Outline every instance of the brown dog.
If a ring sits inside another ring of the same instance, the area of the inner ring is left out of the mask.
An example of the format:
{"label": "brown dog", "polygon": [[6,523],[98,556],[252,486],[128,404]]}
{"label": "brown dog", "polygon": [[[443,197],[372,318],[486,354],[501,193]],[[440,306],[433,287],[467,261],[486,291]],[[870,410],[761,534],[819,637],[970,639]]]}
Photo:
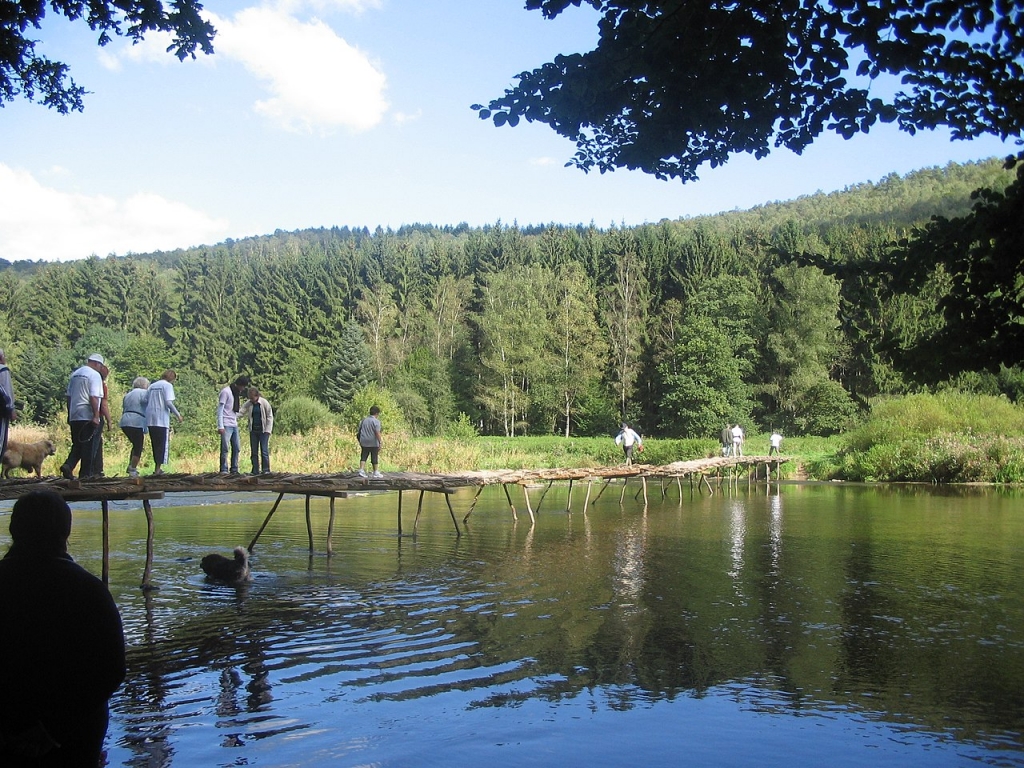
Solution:
{"label": "brown dog", "polygon": [[41,478],[42,466],[46,457],[55,454],[55,446],[51,440],[43,440],[33,443],[20,443],[9,439],[6,451],[2,458],[2,477],[6,479],[12,469],[23,469],[27,471],[35,470],[37,478]]}

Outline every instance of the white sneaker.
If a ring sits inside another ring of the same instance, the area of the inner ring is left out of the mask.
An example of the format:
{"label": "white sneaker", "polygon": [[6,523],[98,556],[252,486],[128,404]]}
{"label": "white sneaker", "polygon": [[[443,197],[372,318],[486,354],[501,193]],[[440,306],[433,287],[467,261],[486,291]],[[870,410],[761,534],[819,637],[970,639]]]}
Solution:
{"label": "white sneaker", "polygon": [[374,471],[371,477],[375,479],[382,479],[384,476],[381,472],[377,471]]}
{"label": "white sneaker", "polygon": [[364,469],[359,469],[358,471],[358,475],[363,478],[367,478],[367,474]]}

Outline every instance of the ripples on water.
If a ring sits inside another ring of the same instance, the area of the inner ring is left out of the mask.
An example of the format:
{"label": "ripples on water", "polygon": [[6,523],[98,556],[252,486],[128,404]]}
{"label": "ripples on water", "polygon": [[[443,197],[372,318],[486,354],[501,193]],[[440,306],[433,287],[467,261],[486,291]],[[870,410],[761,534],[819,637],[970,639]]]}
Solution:
{"label": "ripples on water", "polygon": [[[508,764],[675,765],[1024,765],[1024,604],[1020,577],[1024,536],[1020,498],[990,492],[958,495],[785,485],[768,497],[763,490],[658,500],[647,510],[612,493],[587,514],[565,512],[565,489],[550,492],[535,525],[513,521],[500,489],[485,492],[462,537],[456,537],[443,499],[427,499],[416,537],[396,535],[394,495],[339,500],[332,559],[325,556],[326,502],[313,502],[316,554],[309,556],[302,500],[283,504],[255,548],[253,583],[237,588],[206,583],[197,565],[202,555],[248,543],[272,502],[157,509],[156,592],[138,590],[145,548],[145,518],[129,504],[112,512],[111,588],[121,608],[129,641],[129,680],[113,700],[108,764],[130,766],[392,766]],[[98,574],[99,514],[78,511],[71,546],[78,560]],[[455,498],[460,520],[472,497]]]}

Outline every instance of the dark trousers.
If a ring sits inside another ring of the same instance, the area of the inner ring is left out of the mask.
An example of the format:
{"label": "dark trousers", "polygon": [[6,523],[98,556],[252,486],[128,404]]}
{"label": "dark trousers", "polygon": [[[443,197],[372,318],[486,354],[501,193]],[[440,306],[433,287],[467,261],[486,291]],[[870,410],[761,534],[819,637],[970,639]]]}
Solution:
{"label": "dark trousers", "polygon": [[121,427],[122,431],[131,443],[131,457],[134,461],[133,465],[137,465],[141,457],[144,448],[145,438],[145,431],[140,427]]}
{"label": "dark trousers", "polygon": [[94,476],[101,476],[104,472],[103,449],[103,422],[101,422],[94,431],[91,442],[92,470],[91,474]]}
{"label": "dark trousers", "polygon": [[168,437],[169,427],[149,426],[149,430],[153,457],[155,466],[159,466],[167,462],[168,458]]}
{"label": "dark trousers", "polygon": [[80,461],[81,463],[80,477],[88,477],[94,474],[93,457],[93,442],[94,432],[100,430],[100,425],[96,425],[88,421],[69,421],[71,441],[71,448],[68,457],[62,466],[72,473]]}
{"label": "dark trousers", "polygon": [[271,471],[270,466],[270,454],[269,445],[270,433],[250,431],[250,438],[251,460],[253,474],[257,474],[261,471],[268,474]]}

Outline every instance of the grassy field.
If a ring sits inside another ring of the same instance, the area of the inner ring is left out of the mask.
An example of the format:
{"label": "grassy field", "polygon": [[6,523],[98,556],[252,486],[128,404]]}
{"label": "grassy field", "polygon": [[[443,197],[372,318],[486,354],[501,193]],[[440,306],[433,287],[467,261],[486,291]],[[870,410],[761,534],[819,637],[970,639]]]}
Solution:
{"label": "grassy field", "polygon": [[[515,437],[481,437],[459,440],[439,438],[411,438],[404,435],[386,434],[381,457],[381,469],[386,472],[403,470],[439,473],[469,469],[527,469],[606,466],[622,463],[623,453],[611,438]],[[272,470],[299,473],[333,473],[356,469],[360,452],[353,438],[337,429],[320,428],[303,435],[274,435],[271,440]],[[219,470],[219,436],[215,433],[203,438],[187,434],[171,435],[171,462],[164,469],[170,472],[201,473]],[[638,463],[659,464],[717,455],[717,439],[684,440],[647,438],[644,453],[636,455]],[[808,462],[833,449],[835,441],[822,438],[789,438],[783,444],[784,454],[798,459],[783,471],[792,477],[805,474]],[[46,461],[43,472],[54,476],[69,450],[67,429],[13,426],[11,439],[29,442],[49,437],[57,447],[57,454]],[[105,434],[105,475],[125,475],[130,445],[117,428]],[[749,435],[744,451],[751,455],[768,453],[768,435]],[[239,465],[243,472],[251,469],[246,435]],[[148,441],[140,468],[143,474],[153,469]]]}
{"label": "grassy field", "polygon": [[[1024,483],[1024,408],[1001,397],[946,392],[879,400],[868,417],[842,435],[831,437],[786,437],[782,453],[793,460],[782,467],[783,478],[824,480]],[[529,469],[607,466],[622,463],[622,453],[611,438],[515,437],[416,438],[386,431],[381,458],[382,471],[452,472],[468,469]],[[356,469],[360,452],[350,429],[321,425],[303,435],[276,434],[271,438],[272,469],[297,473],[337,473]],[[209,434],[180,433],[172,435],[169,472],[192,473],[214,472],[219,468],[219,437],[212,428]],[[653,465],[717,455],[718,443],[715,439],[648,439],[637,461]],[[11,439],[32,441],[48,437],[57,444],[57,455],[44,466],[45,473],[55,475],[69,448],[66,424],[54,424],[48,428],[16,425]],[[128,456],[128,442],[117,429],[107,433],[105,471],[107,475],[125,474]],[[743,449],[749,455],[764,455],[768,450],[767,434],[750,434]],[[247,435],[243,436],[242,471],[250,469]],[[140,470],[145,473],[153,467],[148,445]]]}

